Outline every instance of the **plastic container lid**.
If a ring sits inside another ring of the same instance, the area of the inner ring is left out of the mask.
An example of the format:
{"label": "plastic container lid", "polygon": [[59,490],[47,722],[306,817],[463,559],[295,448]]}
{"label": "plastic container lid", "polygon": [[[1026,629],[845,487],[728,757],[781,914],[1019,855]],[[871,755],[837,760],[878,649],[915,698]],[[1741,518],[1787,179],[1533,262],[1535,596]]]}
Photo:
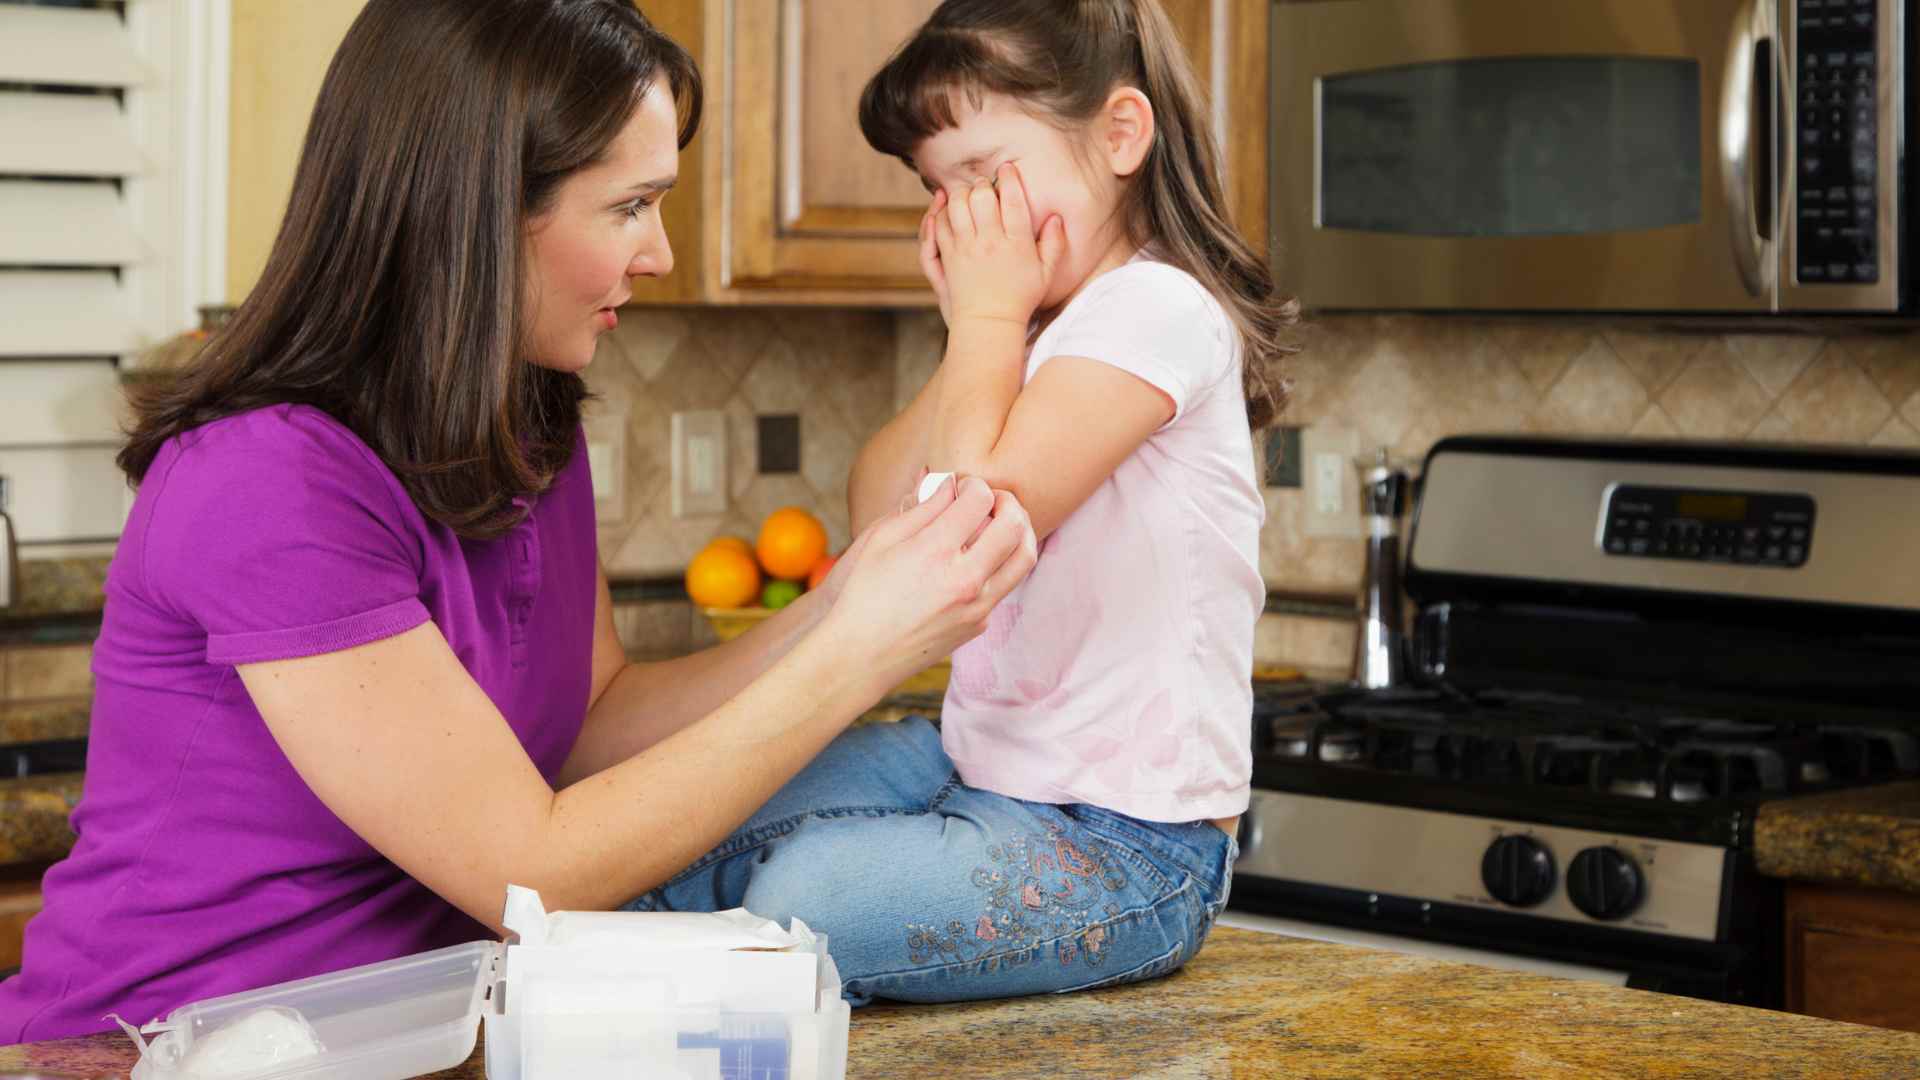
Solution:
{"label": "plastic container lid", "polygon": [[491,986],[504,946],[485,940],[185,1005],[143,1031],[159,1033],[134,1071],[132,1080],[154,1080],[187,1075],[176,1067],[207,1037],[268,1007],[290,1008],[306,1020],[321,1044],[321,1053],[241,1075],[250,1080],[401,1080],[463,1064],[474,1051],[485,995]]}

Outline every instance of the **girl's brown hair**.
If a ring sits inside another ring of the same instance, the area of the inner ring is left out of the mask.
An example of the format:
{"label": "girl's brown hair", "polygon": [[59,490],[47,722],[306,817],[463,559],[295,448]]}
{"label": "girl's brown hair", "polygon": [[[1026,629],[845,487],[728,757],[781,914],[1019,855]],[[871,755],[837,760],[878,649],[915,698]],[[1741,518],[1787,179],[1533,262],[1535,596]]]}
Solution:
{"label": "girl's brown hair", "polygon": [[984,94],[998,94],[1065,128],[1084,125],[1097,115],[1116,86],[1133,86],[1149,98],[1155,119],[1154,144],[1127,191],[1124,211],[1136,246],[1152,245],[1158,257],[1194,276],[1222,304],[1243,339],[1243,378],[1250,424],[1257,429],[1272,423],[1285,403],[1285,383],[1276,371],[1280,358],[1299,350],[1284,335],[1298,319],[1298,303],[1278,295],[1268,266],[1236,232],[1226,213],[1219,151],[1207,121],[1204,94],[1159,0],[947,0],[869,82],[860,102],[860,124],[870,145],[914,167],[913,152],[926,138],[956,125],[955,104],[963,99],[978,108]]}
{"label": "girl's brown hair", "polygon": [[133,391],[134,423],[118,464],[138,485],[167,439],[212,420],[266,405],[296,403],[318,407],[354,432],[393,470],[423,513],[471,539],[498,536],[525,515],[514,498],[543,491],[571,457],[586,388],[580,377],[528,363],[529,320],[523,284],[527,221],[546,209],[563,179],[600,158],[654,82],[663,80],[680,110],[682,148],[698,128],[702,83],[690,54],[654,28],[628,0],[371,0],[353,24],[330,66],[315,105],[285,216],[261,279],[231,319],[181,375]]}

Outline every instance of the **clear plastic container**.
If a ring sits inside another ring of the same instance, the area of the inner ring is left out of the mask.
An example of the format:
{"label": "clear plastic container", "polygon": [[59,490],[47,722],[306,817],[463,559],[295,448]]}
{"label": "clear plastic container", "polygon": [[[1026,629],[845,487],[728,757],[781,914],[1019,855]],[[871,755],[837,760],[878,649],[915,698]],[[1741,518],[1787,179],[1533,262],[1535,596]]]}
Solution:
{"label": "clear plastic container", "polygon": [[[208,1037],[268,1008],[292,1010],[309,1025],[323,1049],[313,1056],[232,1076],[234,1080],[403,1080],[462,1065],[473,1052],[482,1016],[486,1021],[486,1074],[490,1080],[580,1080],[640,1076],[670,1080],[845,1080],[850,1009],[842,999],[840,978],[822,938],[817,944],[817,993],[811,1013],[688,1007],[648,996],[650,983],[609,978],[607,968],[582,975],[579,984],[588,1008],[529,1017],[516,1003],[508,947],[497,942],[477,942],[186,1005],[146,1030],[157,1032],[132,1080],[185,1080],[179,1067]],[[733,953],[726,967],[750,973],[754,960]],[[547,976],[547,987],[572,990],[564,974]],[[590,1003],[619,1000],[617,1011]]]}
{"label": "clear plastic container", "polygon": [[176,1075],[170,1067],[185,1061],[208,1036],[270,1007],[292,1009],[310,1025],[323,1048],[319,1054],[243,1075],[249,1080],[401,1080],[461,1065],[474,1051],[485,997],[494,979],[503,946],[493,942],[476,942],[200,1002],[177,1008],[160,1027],[166,1028],[150,1046],[136,1080]]}

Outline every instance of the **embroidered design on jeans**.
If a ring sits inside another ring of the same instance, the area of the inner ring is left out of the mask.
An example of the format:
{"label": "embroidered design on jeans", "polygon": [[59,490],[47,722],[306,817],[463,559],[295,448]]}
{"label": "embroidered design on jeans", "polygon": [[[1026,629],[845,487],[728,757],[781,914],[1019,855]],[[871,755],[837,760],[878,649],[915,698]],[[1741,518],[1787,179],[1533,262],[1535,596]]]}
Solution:
{"label": "embroidered design on jeans", "polygon": [[1042,957],[1042,943],[1049,943],[1054,960],[1064,967],[1083,962],[1095,968],[1104,962],[1111,939],[1105,922],[1120,915],[1122,907],[1111,898],[1129,885],[1126,871],[1103,842],[1086,837],[1071,837],[1063,827],[1049,824],[1045,833],[1014,837],[986,849],[991,862],[974,868],[970,882],[983,892],[984,910],[971,924],[956,918],[943,928],[925,924],[907,923],[906,944],[913,964],[972,962],[982,974],[1027,964]]}

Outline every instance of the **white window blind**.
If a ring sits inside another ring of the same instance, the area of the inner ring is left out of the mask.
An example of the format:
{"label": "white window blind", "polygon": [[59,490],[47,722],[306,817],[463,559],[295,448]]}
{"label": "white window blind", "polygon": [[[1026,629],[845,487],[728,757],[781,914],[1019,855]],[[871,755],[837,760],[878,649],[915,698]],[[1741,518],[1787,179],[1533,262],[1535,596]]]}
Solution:
{"label": "white window blind", "polygon": [[120,374],[148,348],[194,325],[196,305],[223,297],[227,0],[0,0],[0,473],[12,481],[11,513],[26,556],[114,540],[123,525],[129,495],[113,460],[121,443]]}

